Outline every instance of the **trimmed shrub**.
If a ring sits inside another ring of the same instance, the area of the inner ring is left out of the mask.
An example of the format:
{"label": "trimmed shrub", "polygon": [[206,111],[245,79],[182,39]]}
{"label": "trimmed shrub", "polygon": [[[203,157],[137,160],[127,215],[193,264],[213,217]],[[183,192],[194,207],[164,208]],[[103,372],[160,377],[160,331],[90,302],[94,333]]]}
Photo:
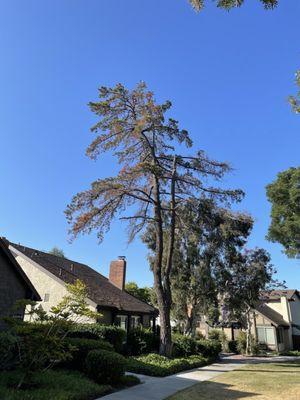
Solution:
{"label": "trimmed shrub", "polygon": [[137,357],[132,357],[127,360],[127,370],[131,372],[143,374],[151,376],[158,376],[162,377],[177,373],[182,371],[206,365],[208,361],[208,359],[200,355],[195,355],[188,357],[184,358],[180,358],[170,359],[166,357],[155,354],[148,354],[148,355]]}
{"label": "trimmed shrub", "polygon": [[74,369],[79,370],[83,370],[85,360],[89,352],[93,350],[102,350],[113,351],[113,347],[111,344],[100,339],[94,340],[96,339],[72,338],[65,338],[65,343],[69,350],[72,357],[70,360],[65,363],[65,366]]}
{"label": "trimmed shrub", "polygon": [[87,375],[97,383],[106,384],[114,384],[119,383],[121,379],[125,372],[126,360],[123,356],[117,353],[105,350],[94,350],[89,352],[86,358],[85,363],[85,371]]}
{"label": "trimmed shrub", "polygon": [[119,327],[112,325],[102,325],[95,323],[93,324],[79,324],[74,327],[72,331],[72,336],[77,335],[77,337],[86,338],[99,338],[104,340],[112,344],[114,348],[117,352],[121,352],[126,339],[126,331]]}
{"label": "trimmed shrub", "polygon": [[159,337],[153,333],[151,329],[146,329],[142,327],[138,327],[130,330],[127,336],[127,340],[125,352],[130,355],[139,355],[156,351],[158,351],[159,345]]}
{"label": "trimmed shrub", "polygon": [[193,338],[179,334],[174,334],[172,337],[173,346],[173,350],[172,350],[174,358],[175,357],[186,357],[197,353],[197,342]]}
{"label": "trimmed shrub", "polygon": [[206,339],[202,339],[197,341],[197,354],[201,354],[205,357],[213,358],[217,358],[219,354],[222,350],[222,347],[219,341]]}
{"label": "trimmed shrub", "polygon": [[137,376],[133,375],[123,375],[120,380],[120,384],[125,386],[127,387],[131,387],[141,383],[140,379]]}

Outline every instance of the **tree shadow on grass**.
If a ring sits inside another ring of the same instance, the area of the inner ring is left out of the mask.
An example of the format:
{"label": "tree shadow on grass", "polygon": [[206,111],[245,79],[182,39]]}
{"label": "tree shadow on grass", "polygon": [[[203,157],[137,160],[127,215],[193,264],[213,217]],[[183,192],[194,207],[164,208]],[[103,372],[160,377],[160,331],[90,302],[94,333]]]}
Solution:
{"label": "tree shadow on grass", "polygon": [[245,398],[253,396],[259,396],[259,393],[242,391],[233,389],[233,385],[226,384],[209,381],[205,381],[198,384],[186,390],[176,393],[176,395],[170,397],[169,400],[232,400],[236,400]]}

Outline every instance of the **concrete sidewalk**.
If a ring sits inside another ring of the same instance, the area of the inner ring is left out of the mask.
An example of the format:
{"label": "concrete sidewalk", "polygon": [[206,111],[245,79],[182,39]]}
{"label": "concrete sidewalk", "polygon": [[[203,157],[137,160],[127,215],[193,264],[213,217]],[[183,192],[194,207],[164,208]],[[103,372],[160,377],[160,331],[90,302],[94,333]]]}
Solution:
{"label": "concrete sidewalk", "polygon": [[293,357],[253,357],[231,356],[222,358],[220,362],[203,367],[161,378],[157,377],[151,377],[143,375],[137,375],[140,379],[142,384],[105,396],[98,400],[162,400],[171,395],[177,392],[200,382],[212,379],[223,373],[236,369],[246,364],[272,362],[282,362],[294,359]]}

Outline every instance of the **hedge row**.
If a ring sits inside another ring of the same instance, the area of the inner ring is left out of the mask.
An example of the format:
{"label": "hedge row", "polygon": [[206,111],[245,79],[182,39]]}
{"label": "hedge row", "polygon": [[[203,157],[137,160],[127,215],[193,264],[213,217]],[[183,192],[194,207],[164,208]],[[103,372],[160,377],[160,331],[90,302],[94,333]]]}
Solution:
{"label": "hedge row", "polygon": [[152,353],[144,356],[134,357],[130,357],[127,361],[126,369],[127,371],[135,373],[161,377],[171,375],[182,371],[199,367],[203,366],[208,364],[210,360],[200,355],[194,355],[184,358],[176,358],[172,359]]}

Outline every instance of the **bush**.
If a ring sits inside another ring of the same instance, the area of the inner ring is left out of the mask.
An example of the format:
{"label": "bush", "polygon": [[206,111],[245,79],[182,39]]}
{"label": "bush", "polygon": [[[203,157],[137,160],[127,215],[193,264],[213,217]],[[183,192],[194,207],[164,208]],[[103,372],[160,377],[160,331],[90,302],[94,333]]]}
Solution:
{"label": "bush", "polygon": [[89,352],[93,350],[102,350],[113,351],[113,347],[110,343],[106,342],[101,339],[91,339],[75,338],[71,337],[65,339],[65,344],[70,352],[72,358],[64,364],[66,366],[70,368],[79,370],[83,370],[85,360]]}
{"label": "bush", "polygon": [[142,327],[138,327],[131,330],[130,331],[127,336],[126,353],[130,355],[139,355],[156,351],[158,351],[159,345],[159,337],[153,333],[151,329],[146,329]]}
{"label": "bush", "polygon": [[205,357],[213,358],[217,358],[222,349],[222,347],[219,341],[206,339],[202,339],[197,341],[197,354],[201,354]]}
{"label": "bush", "polygon": [[74,337],[78,337],[90,339],[91,338],[95,338],[93,339],[99,338],[104,340],[112,344],[114,348],[117,352],[121,352],[126,339],[126,332],[121,328],[116,326],[110,325],[102,325],[96,323],[92,324],[79,324],[74,327],[71,334]]}
{"label": "bush", "polygon": [[222,344],[222,349],[224,352],[228,352],[229,350],[228,344],[228,340],[226,335],[224,331],[220,329],[213,329],[208,332],[208,338],[211,340],[217,341]]}
{"label": "bush", "polygon": [[117,353],[105,350],[94,350],[89,352],[86,358],[85,363],[85,371],[88,376],[96,382],[99,383],[114,384],[119,382],[125,372],[126,360],[123,356]]}
{"label": "bush", "polygon": [[0,332],[0,370],[6,370],[12,368],[17,362],[17,349],[18,337],[9,332]]}
{"label": "bush", "polygon": [[105,385],[99,385],[89,379],[80,373],[75,371],[67,371],[61,370],[57,371],[51,370],[35,373],[32,378],[34,386],[30,388],[21,390],[13,389],[19,381],[22,375],[21,371],[15,370],[16,371],[2,372],[0,376],[0,399],[11,400],[43,400],[47,399],[68,400],[93,400],[111,391],[112,390],[111,386]]}
{"label": "bush", "polygon": [[[245,331],[241,331],[238,336],[237,339],[237,352],[240,354],[245,354],[246,352],[247,334]],[[255,339],[253,335],[251,333],[250,339],[252,343],[252,354],[258,354],[259,352],[259,346]]]}
{"label": "bush", "polygon": [[179,334],[175,334],[172,336],[173,346],[173,356],[176,357],[186,357],[197,353],[197,344],[196,340],[190,337]]}
{"label": "bush", "polygon": [[120,384],[127,387],[131,387],[136,385],[142,382],[140,380],[137,376],[133,375],[123,375],[120,380]]}
{"label": "bush", "polygon": [[180,358],[170,359],[166,357],[155,354],[148,354],[148,355],[137,357],[132,357],[127,360],[127,370],[131,372],[143,374],[153,376],[158,376],[162,377],[177,373],[181,371],[190,369],[202,366],[207,364],[208,360],[204,357],[200,355],[195,355],[188,357],[184,358]]}

